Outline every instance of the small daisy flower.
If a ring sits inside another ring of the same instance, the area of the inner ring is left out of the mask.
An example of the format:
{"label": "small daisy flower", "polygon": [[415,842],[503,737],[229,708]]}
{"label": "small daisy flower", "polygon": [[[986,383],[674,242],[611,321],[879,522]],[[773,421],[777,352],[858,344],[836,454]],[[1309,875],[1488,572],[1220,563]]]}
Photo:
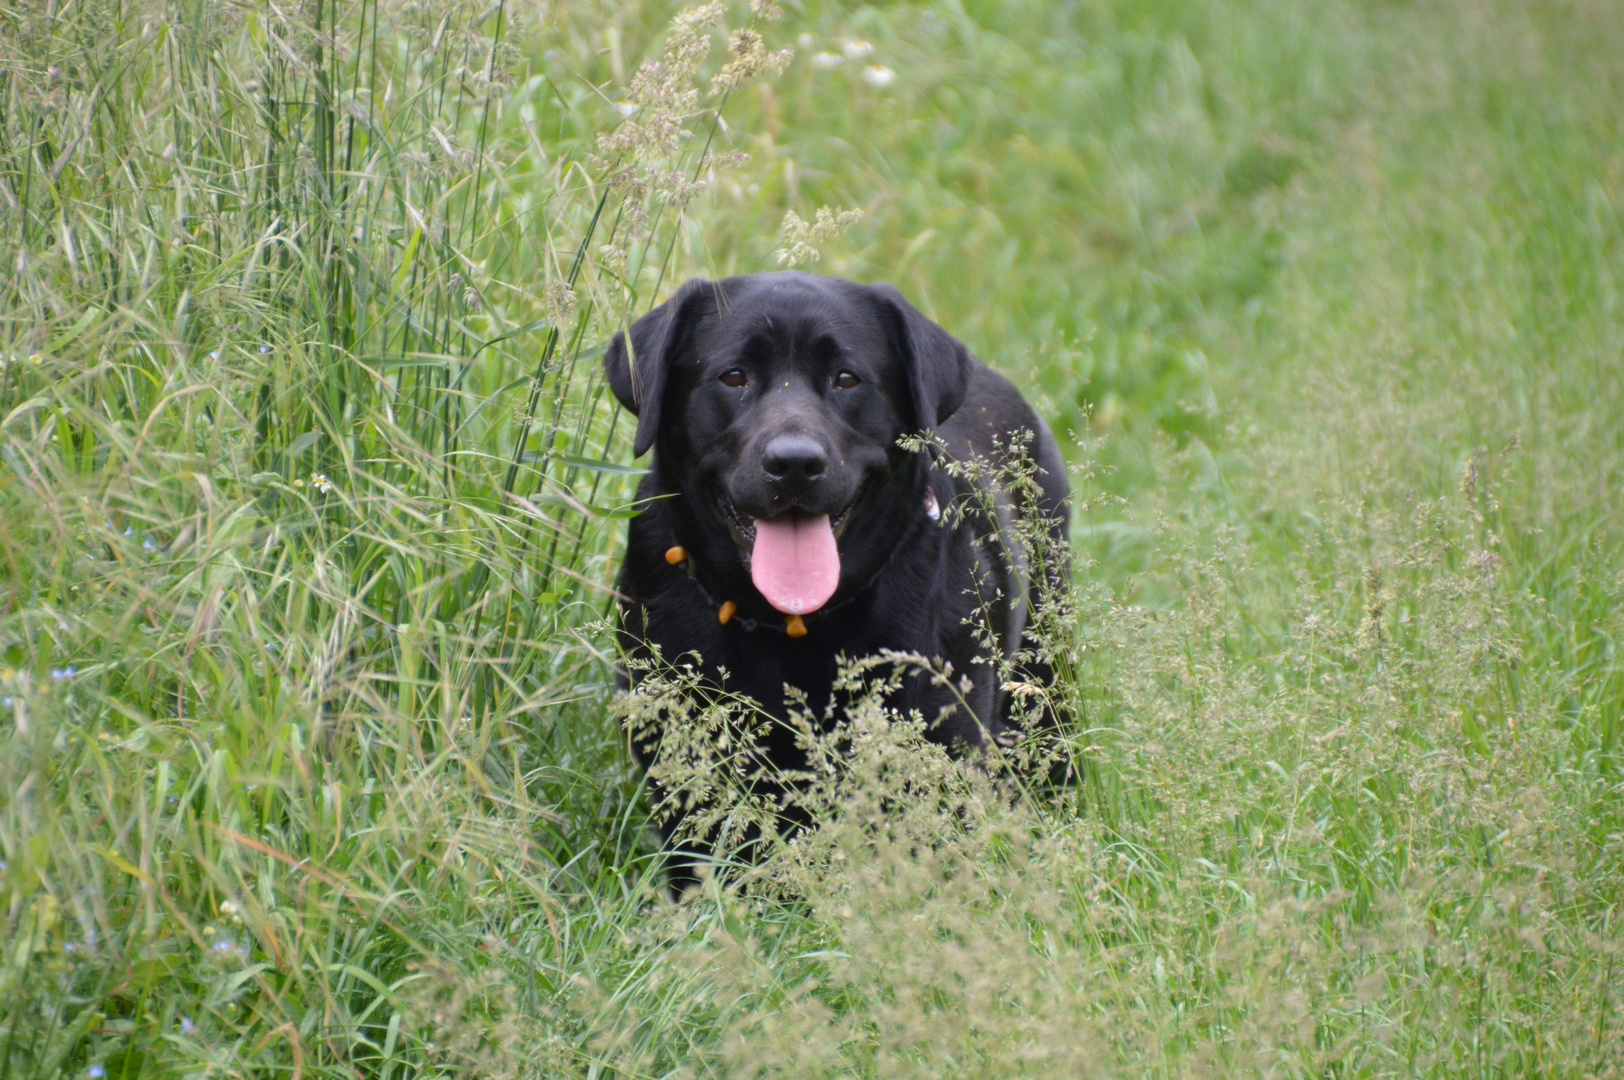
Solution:
{"label": "small daisy flower", "polygon": [[870,41],[858,38],[847,40],[843,47],[846,58],[855,61],[871,56],[875,48]]}
{"label": "small daisy flower", "polygon": [[311,476],[311,482],[318,492],[322,494],[327,494],[333,490],[334,486],[325,474],[316,473]]}
{"label": "small daisy flower", "polygon": [[862,75],[863,81],[874,88],[883,88],[891,85],[897,77],[895,70],[883,65],[873,65],[866,68]]}
{"label": "small daisy flower", "polygon": [[814,67],[825,70],[832,69],[838,67],[844,62],[842,57],[834,52],[820,51],[813,56],[811,61]]}

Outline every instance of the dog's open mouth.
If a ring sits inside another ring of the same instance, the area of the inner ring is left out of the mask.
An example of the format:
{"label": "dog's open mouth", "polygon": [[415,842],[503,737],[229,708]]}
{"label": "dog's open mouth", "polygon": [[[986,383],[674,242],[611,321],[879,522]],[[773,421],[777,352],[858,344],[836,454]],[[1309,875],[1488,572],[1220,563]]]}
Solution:
{"label": "dog's open mouth", "polygon": [[[757,537],[756,520],[743,513],[725,494],[720,494],[717,500],[721,514],[732,527],[743,546],[749,549],[753,547]],[[835,537],[839,539],[849,523],[852,511],[865,495],[869,485],[865,480],[847,504],[828,518]],[[793,514],[801,511],[789,511]]]}
{"label": "dog's open mouth", "polygon": [[724,518],[731,526],[745,547],[752,547],[756,538],[756,529],[754,520],[742,513],[726,495],[720,495],[718,499],[718,504]]}
{"label": "dog's open mouth", "polygon": [[839,586],[840,562],[837,539],[858,497],[833,515],[791,510],[771,518],[753,519],[745,515],[724,495],[720,499],[722,513],[750,550],[752,582],[773,607],[786,614],[801,615],[812,613],[826,604]]}

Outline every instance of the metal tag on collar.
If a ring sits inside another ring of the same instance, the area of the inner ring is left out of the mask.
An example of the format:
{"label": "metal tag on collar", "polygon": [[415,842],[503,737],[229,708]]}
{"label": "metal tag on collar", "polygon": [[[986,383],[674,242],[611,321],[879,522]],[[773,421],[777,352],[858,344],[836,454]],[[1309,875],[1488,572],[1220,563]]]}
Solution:
{"label": "metal tag on collar", "polygon": [[924,499],[924,507],[927,515],[933,522],[940,520],[940,510],[934,490],[928,487]]}

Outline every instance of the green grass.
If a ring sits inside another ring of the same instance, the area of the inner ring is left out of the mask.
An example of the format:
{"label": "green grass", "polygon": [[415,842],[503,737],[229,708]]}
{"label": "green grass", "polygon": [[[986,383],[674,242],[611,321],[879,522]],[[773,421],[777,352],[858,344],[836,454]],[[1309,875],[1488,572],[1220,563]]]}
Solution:
{"label": "green grass", "polygon": [[[1624,155],[1624,15],[1607,3],[1116,0],[790,9],[779,23],[727,13],[798,54],[786,71],[685,106],[676,149],[609,141],[640,59],[665,49],[666,7],[312,3],[298,8],[108,0],[49,5],[0,4],[0,973],[0,1077],[220,1075],[856,1076],[1615,1076],[1624,1070],[1624,654]],[[809,219],[820,204],[867,210],[814,269],[894,282],[1041,402],[1076,465],[1077,596],[1057,639],[1088,779],[1073,793],[1010,797],[868,710],[856,759],[813,798],[826,826],[680,906],[664,901],[648,807],[612,702],[604,618],[630,491],[629,429],[604,393],[596,356],[607,335],[688,276],[773,269],[786,209]],[[819,67],[858,37],[873,54]],[[677,176],[711,180],[684,208]]]}

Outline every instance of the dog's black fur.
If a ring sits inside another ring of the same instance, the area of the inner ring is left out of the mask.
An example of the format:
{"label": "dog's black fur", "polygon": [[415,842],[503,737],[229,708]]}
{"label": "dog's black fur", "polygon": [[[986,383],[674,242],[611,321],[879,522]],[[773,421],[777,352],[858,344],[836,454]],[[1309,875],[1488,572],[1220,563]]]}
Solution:
{"label": "dog's black fur", "polygon": [[[707,682],[753,698],[778,719],[787,715],[786,683],[803,693],[814,717],[826,714],[839,657],[856,658],[890,649],[938,658],[972,681],[966,712],[951,689],[915,674],[890,704],[922,715],[942,743],[973,749],[1011,730],[1011,706],[971,622],[990,613],[1000,646],[1011,656],[1020,645],[1041,587],[999,538],[1012,512],[1039,512],[1048,519],[1053,574],[1067,551],[1065,466],[1052,434],[1013,385],[918,311],[895,289],[790,271],[689,283],[611,342],[605,361],[610,386],[621,403],[638,417],[635,452],[656,451],[638,493],[646,508],[632,521],[620,580],[622,645],[631,656],[649,657],[651,644],[670,662],[697,653]],[[805,637],[786,636],[784,618],[755,590],[750,571],[751,520],[791,511],[832,515],[841,565],[838,591],[805,621]],[[997,460],[1026,433],[1042,490],[1038,507],[1016,508],[1004,492],[979,492],[923,453],[898,446],[903,435],[933,431],[955,460]],[[786,729],[760,749],[779,768],[796,768],[799,755]],[[647,767],[659,733],[634,745]],[[718,607],[729,600],[739,609],[727,626],[718,622]],[[676,545],[686,550],[686,563],[670,565],[665,553]],[[943,513],[933,519],[928,492]],[[973,512],[947,513],[953,503]]]}

